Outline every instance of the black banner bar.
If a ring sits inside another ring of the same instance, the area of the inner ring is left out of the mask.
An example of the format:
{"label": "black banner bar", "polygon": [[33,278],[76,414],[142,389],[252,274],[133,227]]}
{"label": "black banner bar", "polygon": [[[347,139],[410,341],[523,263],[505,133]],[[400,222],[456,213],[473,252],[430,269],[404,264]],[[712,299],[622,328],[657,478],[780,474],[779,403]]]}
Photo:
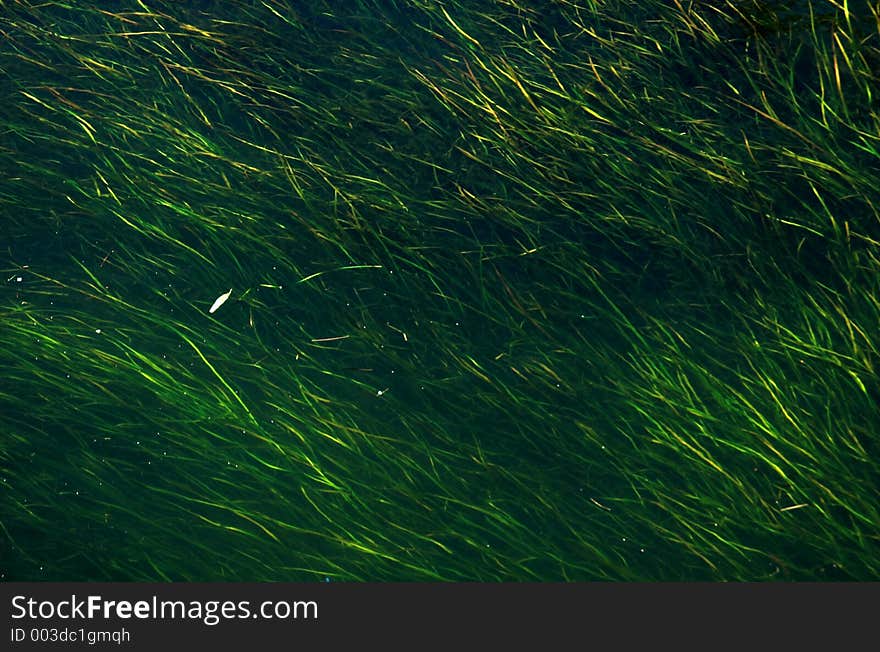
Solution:
{"label": "black banner bar", "polygon": [[93,649],[97,647],[145,650],[204,649],[237,649],[258,644],[259,649],[292,649],[315,644],[329,650],[343,645],[372,646],[395,649],[440,645],[462,647],[513,645],[517,647],[601,649],[661,644],[775,643],[788,646],[800,641],[815,643],[822,641],[841,649],[867,635],[880,597],[880,584],[350,584],[136,584],[114,583],[9,583],[0,585],[6,628],[4,649]]}

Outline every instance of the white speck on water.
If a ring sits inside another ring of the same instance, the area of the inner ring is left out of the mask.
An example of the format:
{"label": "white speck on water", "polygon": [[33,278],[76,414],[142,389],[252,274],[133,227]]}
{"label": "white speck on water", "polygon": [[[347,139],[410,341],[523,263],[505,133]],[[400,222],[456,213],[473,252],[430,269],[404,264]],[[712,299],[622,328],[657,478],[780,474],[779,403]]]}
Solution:
{"label": "white speck on water", "polygon": [[209,309],[209,314],[212,314],[222,306],[232,294],[232,287],[230,290],[223,294],[218,297],[217,298]]}

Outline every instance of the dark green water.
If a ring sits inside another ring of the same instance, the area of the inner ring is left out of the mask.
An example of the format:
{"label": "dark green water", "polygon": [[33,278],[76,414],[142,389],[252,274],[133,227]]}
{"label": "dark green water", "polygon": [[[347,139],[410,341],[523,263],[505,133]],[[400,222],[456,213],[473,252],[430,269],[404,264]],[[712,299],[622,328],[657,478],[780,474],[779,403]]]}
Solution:
{"label": "dark green water", "polygon": [[[880,34],[828,3],[773,3],[727,13],[662,3],[295,3],[269,2],[119,4],[113,11],[52,3],[17,3],[0,9],[0,242],[4,276],[0,297],[0,574],[6,580],[876,580],[878,571],[878,344],[880,236],[876,97]],[[231,288],[230,299],[210,315],[211,302]]]}

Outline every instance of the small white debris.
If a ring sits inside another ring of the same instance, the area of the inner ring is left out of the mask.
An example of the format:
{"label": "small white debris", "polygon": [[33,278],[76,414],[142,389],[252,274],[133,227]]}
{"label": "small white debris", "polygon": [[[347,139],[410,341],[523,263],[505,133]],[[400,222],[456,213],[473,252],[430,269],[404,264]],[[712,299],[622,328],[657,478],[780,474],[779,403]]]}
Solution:
{"label": "small white debris", "polygon": [[221,307],[225,303],[232,293],[232,289],[223,294],[218,297],[214,302],[210,308],[208,312],[213,313]]}

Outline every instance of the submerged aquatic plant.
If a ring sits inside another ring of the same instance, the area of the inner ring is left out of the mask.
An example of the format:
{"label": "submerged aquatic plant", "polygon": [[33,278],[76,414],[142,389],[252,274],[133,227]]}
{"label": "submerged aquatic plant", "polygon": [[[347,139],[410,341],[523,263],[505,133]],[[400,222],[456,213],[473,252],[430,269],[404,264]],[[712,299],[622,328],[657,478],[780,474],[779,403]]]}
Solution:
{"label": "submerged aquatic plant", "polygon": [[0,211],[4,215],[0,480],[0,576],[17,580],[655,580],[876,579],[878,575],[878,337],[880,285],[878,15],[870,3],[505,2],[355,3],[346,12],[329,2],[122,3],[113,10],[51,2],[18,2],[1,15]]}

